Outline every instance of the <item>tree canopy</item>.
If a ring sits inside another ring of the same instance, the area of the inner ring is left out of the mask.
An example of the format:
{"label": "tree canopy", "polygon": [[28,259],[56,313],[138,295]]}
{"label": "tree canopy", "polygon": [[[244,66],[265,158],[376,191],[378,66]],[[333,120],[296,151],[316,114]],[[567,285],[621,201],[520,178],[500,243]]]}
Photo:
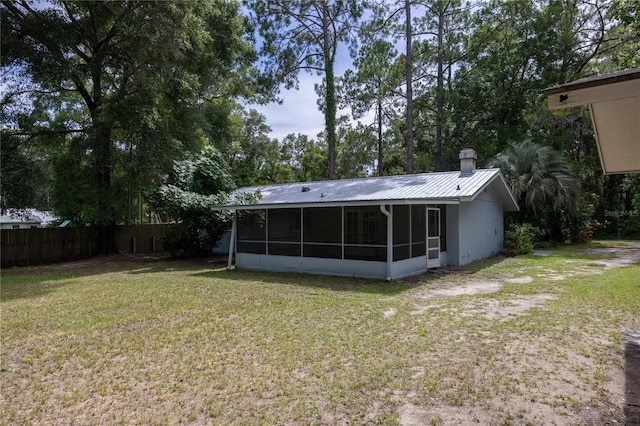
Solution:
{"label": "tree canopy", "polygon": [[[251,66],[256,54],[244,37],[244,20],[237,3],[222,1],[146,2],[134,1],[100,2],[49,1],[34,7],[30,1],[2,1],[2,68],[12,78],[2,105],[8,122],[5,131],[27,140],[38,138],[59,167],[56,210],[63,215],[76,214],[82,222],[108,226],[127,218],[125,204],[145,186],[154,185],[174,160],[186,152],[197,151],[208,143],[202,133],[205,105],[213,99],[252,95],[254,76]],[[109,239],[103,236],[103,251],[109,251]]]}
{"label": "tree canopy", "polygon": [[[638,0],[614,0],[607,2],[547,0],[507,0],[367,1],[335,0],[265,1],[188,0],[179,2],[103,1],[88,2],[52,0],[41,2],[1,1],[1,66],[4,79],[0,111],[3,123],[0,172],[2,209],[36,207],[53,210],[62,218],[103,227],[103,251],[108,251],[108,228],[114,224],[147,221],[163,208],[148,197],[176,174],[175,165],[205,155],[221,162],[217,170],[236,186],[457,169],[460,148],[475,147],[480,168],[499,158],[508,174],[541,178],[542,187],[515,188],[525,208],[519,219],[577,229],[596,220],[608,233],[621,228],[630,236],[640,236],[633,214],[618,215],[614,224],[607,212],[636,212],[640,203],[640,182],[633,176],[605,176],[602,172],[588,111],[580,108],[550,112],[541,91],[547,87],[583,77],[638,66]],[[317,96],[294,108],[321,108],[325,117],[325,131],[317,135],[291,134],[279,140],[271,137],[271,124],[252,106],[278,98],[280,88],[296,88],[301,70],[322,77]],[[550,177],[559,166],[570,179],[570,193],[553,192]],[[512,173],[506,166],[528,158],[538,166]],[[340,52],[353,55],[348,68],[341,76]],[[209,189],[181,187],[184,191],[209,197]],[[338,116],[338,107],[351,109],[351,117]]]}

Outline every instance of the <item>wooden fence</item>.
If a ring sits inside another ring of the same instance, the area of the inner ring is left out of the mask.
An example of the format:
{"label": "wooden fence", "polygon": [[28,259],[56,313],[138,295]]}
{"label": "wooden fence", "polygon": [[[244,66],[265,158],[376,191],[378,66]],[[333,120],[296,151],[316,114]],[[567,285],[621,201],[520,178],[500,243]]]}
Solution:
{"label": "wooden fence", "polygon": [[[96,227],[79,227],[77,228],[37,228],[33,229],[5,230],[0,230],[0,261],[2,267],[36,265],[88,258],[96,255],[98,251],[98,233]],[[141,253],[164,252],[163,237],[171,232],[180,232],[180,225],[168,224],[150,224],[148,225],[124,225],[116,226],[114,235],[115,251],[122,253]]]}

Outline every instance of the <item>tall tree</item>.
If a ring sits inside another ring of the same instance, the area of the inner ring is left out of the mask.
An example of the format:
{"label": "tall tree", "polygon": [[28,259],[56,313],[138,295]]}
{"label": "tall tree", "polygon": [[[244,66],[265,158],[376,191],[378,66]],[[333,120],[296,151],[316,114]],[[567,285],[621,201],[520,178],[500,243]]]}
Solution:
{"label": "tall tree", "polygon": [[406,101],[405,108],[405,117],[406,123],[404,135],[406,158],[406,173],[414,173],[414,152],[416,135],[415,128],[415,114],[416,110],[415,99],[423,93],[416,94],[416,85],[420,79],[424,79],[425,75],[416,75],[416,65],[421,59],[415,50],[425,45],[423,40],[426,33],[425,26],[426,19],[422,16],[430,12],[435,6],[432,1],[396,0],[395,2],[381,1],[374,3],[372,8],[374,16],[372,27],[386,36],[390,36],[404,41],[405,51],[403,56],[405,92]]}
{"label": "tall tree", "polygon": [[405,41],[406,45],[405,56],[405,68],[406,90],[407,103],[406,114],[407,123],[406,146],[406,169],[409,174],[413,173],[413,152],[414,148],[413,137],[413,52],[412,48],[413,32],[411,17],[411,0],[405,0],[405,28],[406,32]]}
{"label": "tall tree", "polygon": [[371,43],[364,44],[354,62],[355,71],[348,69],[342,79],[344,90],[343,102],[350,107],[354,118],[359,119],[374,109],[375,115],[374,123],[376,128],[377,142],[377,174],[380,176],[384,175],[383,135],[385,122],[390,118],[390,112],[395,106],[396,101],[401,94],[399,88],[402,83],[402,71],[396,66],[397,52],[389,41],[377,39]]}
{"label": "tall tree", "polygon": [[418,52],[420,56],[414,59],[417,64],[419,79],[427,81],[422,84],[428,86],[427,90],[422,90],[422,96],[430,98],[427,102],[420,100],[416,101],[424,105],[435,105],[428,108],[433,109],[434,145],[433,165],[436,170],[443,170],[442,155],[443,140],[448,133],[446,128],[448,104],[448,93],[450,89],[453,69],[458,62],[464,58],[464,50],[462,46],[463,36],[471,30],[471,23],[468,18],[470,9],[477,7],[477,3],[463,2],[459,0],[439,0],[424,2],[425,12],[421,19],[420,32],[413,34],[420,39]]}
{"label": "tall tree", "polygon": [[[81,113],[80,121],[68,120],[64,129],[40,129],[40,137],[63,132],[80,135],[79,159],[89,154],[91,160],[85,170],[91,174],[91,196],[83,201],[87,204],[84,220],[99,225],[100,252],[111,252],[111,229],[121,215],[118,199],[126,180],[141,178],[145,173],[132,177],[131,173],[139,168],[128,160],[136,158],[138,165],[170,165],[170,159],[186,149],[196,149],[203,143],[197,132],[201,100],[236,94],[239,87],[230,76],[248,71],[247,64],[254,58],[252,49],[243,41],[243,22],[237,3],[212,1],[156,2],[123,1],[119,2],[91,2],[51,1],[35,9],[29,1],[2,1],[2,68],[14,70],[7,98],[18,99],[19,95],[26,94],[32,103],[56,102],[68,105]],[[127,177],[119,178],[119,168]]]}
{"label": "tall tree", "polygon": [[328,173],[330,179],[336,179],[336,120],[337,110],[335,64],[337,52],[341,42],[351,46],[356,43],[356,24],[363,11],[362,3],[355,0],[246,0],[247,4],[253,12],[252,17],[263,40],[262,52],[263,66],[266,73],[273,76],[276,82],[283,82],[287,88],[296,87],[299,71],[307,71],[324,76],[324,104],[325,130],[328,147]]}

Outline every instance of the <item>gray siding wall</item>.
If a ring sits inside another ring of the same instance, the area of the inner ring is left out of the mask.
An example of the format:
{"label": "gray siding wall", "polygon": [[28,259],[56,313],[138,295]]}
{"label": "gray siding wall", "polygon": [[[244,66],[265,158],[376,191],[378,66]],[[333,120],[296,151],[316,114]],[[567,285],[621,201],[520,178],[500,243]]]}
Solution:
{"label": "gray siding wall", "polygon": [[447,239],[447,265],[458,266],[460,265],[460,243],[459,220],[459,213],[460,205],[448,205],[446,208],[446,213],[447,221],[446,225]]}
{"label": "gray siding wall", "polygon": [[237,253],[236,258],[236,267],[240,269],[257,270],[277,272],[293,272],[326,275],[356,277],[382,279],[386,279],[386,262],[379,262],[352,260],[334,259],[326,259],[318,258],[266,255],[243,253]]}
{"label": "gray siding wall", "polygon": [[[457,265],[463,265],[498,254],[502,249],[504,226],[504,216],[501,202],[494,190],[490,186],[472,202],[462,203],[459,207],[459,231],[458,242]],[[453,265],[454,258],[450,255],[449,262]]]}

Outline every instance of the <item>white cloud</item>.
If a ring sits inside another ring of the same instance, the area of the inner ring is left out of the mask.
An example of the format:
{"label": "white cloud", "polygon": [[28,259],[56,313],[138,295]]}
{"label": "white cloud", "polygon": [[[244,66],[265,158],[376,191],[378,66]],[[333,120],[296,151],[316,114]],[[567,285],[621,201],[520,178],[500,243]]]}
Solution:
{"label": "white cloud", "polygon": [[[313,86],[322,82],[324,77],[300,71],[299,77],[299,89],[283,90],[278,97],[284,100],[282,104],[273,103],[266,105],[255,105],[249,106],[266,116],[267,124],[273,129],[269,137],[281,140],[290,133],[301,133],[315,139],[319,133],[323,131],[325,127],[324,115],[319,109],[317,103],[317,95]],[[336,75],[342,75],[347,68],[351,67],[352,61],[346,49],[341,45],[335,66]],[[338,116],[351,113],[347,110],[338,110]]]}
{"label": "white cloud", "polygon": [[319,76],[307,74],[300,74],[299,79],[299,89],[283,90],[279,97],[284,100],[282,104],[273,103],[266,105],[262,105],[250,106],[265,115],[267,123],[272,129],[270,137],[281,140],[287,135],[291,133],[300,133],[305,134],[314,139],[318,134],[324,130],[324,116],[317,106],[317,95],[314,89],[314,84],[321,82],[322,78]]}

